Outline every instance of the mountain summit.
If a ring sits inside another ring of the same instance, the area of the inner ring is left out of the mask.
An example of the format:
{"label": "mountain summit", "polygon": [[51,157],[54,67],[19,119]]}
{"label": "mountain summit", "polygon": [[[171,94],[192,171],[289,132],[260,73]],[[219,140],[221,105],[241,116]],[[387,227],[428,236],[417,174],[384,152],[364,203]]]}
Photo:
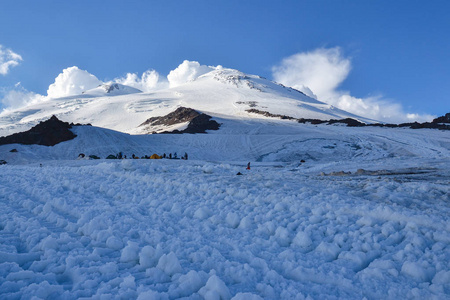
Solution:
{"label": "mountain summit", "polygon": [[117,83],[107,83],[100,85],[96,88],[85,91],[83,94],[95,96],[108,96],[108,95],[112,96],[130,94],[138,93],[142,93],[142,91],[138,89],[132,87]]}

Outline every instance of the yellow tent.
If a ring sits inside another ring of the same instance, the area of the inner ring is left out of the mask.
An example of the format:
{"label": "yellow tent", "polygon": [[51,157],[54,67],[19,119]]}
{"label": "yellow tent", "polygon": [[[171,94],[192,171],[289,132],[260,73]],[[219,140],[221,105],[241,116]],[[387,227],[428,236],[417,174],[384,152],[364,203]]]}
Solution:
{"label": "yellow tent", "polygon": [[161,156],[157,155],[158,154],[154,154],[149,158],[152,159],[161,159]]}

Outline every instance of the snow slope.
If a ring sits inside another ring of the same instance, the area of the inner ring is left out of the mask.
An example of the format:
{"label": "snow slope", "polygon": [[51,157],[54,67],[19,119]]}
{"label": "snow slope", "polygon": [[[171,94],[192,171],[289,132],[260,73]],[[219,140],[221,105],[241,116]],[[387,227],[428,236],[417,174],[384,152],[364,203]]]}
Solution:
{"label": "snow slope", "polygon": [[[340,298],[349,299],[447,299],[450,295],[450,226],[448,217],[450,213],[449,185],[450,177],[448,161],[436,160],[430,165],[423,158],[416,161],[419,167],[432,167],[431,173],[386,175],[320,176],[315,172],[303,171],[303,166],[253,163],[250,172],[244,169],[245,164],[191,160],[128,160],[113,161],[41,161],[42,165],[36,164],[0,166],[0,207],[3,217],[0,221],[0,298],[13,299],[34,297],[68,299],[88,298],[165,299],[270,299]],[[390,161],[389,168],[404,168],[402,157]],[[327,167],[318,165],[308,170]],[[238,170],[245,175],[236,177]]]}
{"label": "snow slope", "polygon": [[134,134],[144,133],[138,126],[150,117],[162,116],[174,111],[179,106],[189,107],[216,117],[248,119],[257,118],[262,120],[266,117],[245,112],[248,109],[253,108],[272,113],[286,115],[297,118],[338,119],[350,117],[367,122],[373,122],[351,114],[311,98],[293,89],[282,86],[258,76],[248,75],[232,69],[218,69],[203,75],[195,80],[176,87],[149,93],[137,93],[121,95],[119,88],[117,95],[105,93],[104,87],[99,87],[82,95],[48,100],[42,103],[11,111],[5,111],[0,114],[0,137],[14,133],[27,130],[39,122],[47,119],[53,115],[64,121],[76,123],[90,123],[96,126]]}
{"label": "snow slope", "polygon": [[[383,128],[371,127],[354,128],[337,125],[311,125],[282,120],[262,120],[256,119],[244,120],[215,118],[222,125],[219,131],[211,131],[207,134],[161,135],[132,135],[92,126],[76,126],[71,130],[78,135],[74,140],[58,144],[53,147],[40,146],[8,145],[0,146],[0,159],[4,159],[11,163],[29,163],[41,160],[75,160],[79,153],[98,156],[104,158],[108,155],[122,152],[129,156],[133,154],[141,156],[174,152],[183,153],[187,151],[192,159],[210,161],[240,161],[277,162],[289,164],[299,163],[303,159],[313,163],[349,166],[351,162],[357,164],[378,164],[382,167],[388,167],[390,159],[407,162],[412,165],[423,159],[445,159],[449,157],[450,139],[448,132],[430,129]],[[14,148],[19,149],[17,153],[8,152]]]}

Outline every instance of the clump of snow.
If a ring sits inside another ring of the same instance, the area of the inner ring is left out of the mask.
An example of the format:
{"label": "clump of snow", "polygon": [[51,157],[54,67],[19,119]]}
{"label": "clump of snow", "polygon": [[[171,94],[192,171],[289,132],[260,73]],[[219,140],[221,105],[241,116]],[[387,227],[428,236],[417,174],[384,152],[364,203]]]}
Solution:
{"label": "clump of snow", "polygon": [[160,256],[159,251],[152,247],[153,246],[146,245],[148,246],[143,247],[140,253],[139,254],[139,263],[142,267],[147,268],[156,266],[158,262]]}
{"label": "clump of snow", "polygon": [[198,293],[205,299],[222,299],[227,300],[231,298],[231,296],[230,292],[228,288],[225,284],[218,276],[214,275],[212,275],[208,280],[205,286],[200,289]]}
{"label": "clump of snow", "polygon": [[165,272],[166,274],[170,276],[176,273],[182,272],[181,271],[181,266],[175,254],[176,253],[171,252],[168,254],[163,254],[160,258],[158,262],[157,267],[158,268]]}
{"label": "clump of snow", "polygon": [[264,299],[260,296],[255,294],[249,293],[238,293],[230,300],[262,300]]}
{"label": "clump of snow", "polygon": [[170,292],[173,298],[187,297],[199,291],[199,289],[203,287],[206,283],[206,279],[204,278],[207,274],[206,273],[202,274],[196,271],[192,270],[185,274],[181,275],[178,280],[178,287],[174,291]]}
{"label": "clump of snow", "polygon": [[135,289],[136,287],[135,279],[132,275],[128,275],[128,276],[124,278],[122,283],[120,284],[120,288],[125,289]]}
{"label": "clump of snow", "polygon": [[139,260],[139,246],[137,243],[129,241],[126,247],[124,248],[123,249],[121,253],[120,260],[122,262],[130,262],[137,263]]}
{"label": "clump of snow", "polygon": [[209,217],[211,214],[210,210],[206,207],[201,207],[197,209],[194,214],[194,217],[198,219],[203,220]]}
{"label": "clump of snow", "polygon": [[300,246],[300,247],[304,248],[308,248],[312,243],[312,241],[309,235],[305,232],[299,231],[301,232],[298,232],[293,240],[294,245]]}
{"label": "clump of snow", "polygon": [[229,212],[226,217],[226,221],[230,227],[235,228],[239,225],[241,220],[237,214],[238,213],[233,212]]}
{"label": "clump of snow", "polygon": [[424,282],[425,281],[430,282],[434,275],[433,268],[426,263],[427,262],[423,263],[407,261],[402,265],[401,272],[408,276],[410,276],[420,282]]}
{"label": "clump of snow", "polygon": [[109,248],[113,250],[119,250],[123,248],[123,242],[118,237],[114,236],[110,236],[106,241],[106,246]]}

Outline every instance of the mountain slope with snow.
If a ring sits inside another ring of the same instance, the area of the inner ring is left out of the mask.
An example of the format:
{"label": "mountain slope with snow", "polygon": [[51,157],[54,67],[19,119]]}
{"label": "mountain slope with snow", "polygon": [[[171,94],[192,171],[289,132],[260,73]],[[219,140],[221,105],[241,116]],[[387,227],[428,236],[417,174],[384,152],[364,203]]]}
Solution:
{"label": "mountain slope with snow", "polygon": [[[27,130],[39,122],[47,119],[53,115],[64,121],[76,123],[89,123],[96,126],[133,134],[148,133],[137,127],[150,117],[163,116],[182,106],[194,109],[212,116],[227,119],[265,119],[265,117],[252,114],[246,111],[252,108],[297,118],[319,119],[323,120],[349,118],[354,118],[364,122],[373,122],[362,117],[356,116],[311,98],[296,90],[282,86],[258,76],[248,75],[232,69],[217,69],[203,75],[194,80],[178,86],[149,93],[139,93],[131,88],[120,86],[116,89],[114,84],[100,87],[87,91],[81,95],[55,99],[50,99],[41,103],[10,111],[6,111],[0,114],[0,136]],[[121,91],[127,92],[121,95]],[[111,89],[111,93],[106,92]]]}
{"label": "mountain slope with snow", "polygon": [[[353,165],[369,164],[386,168],[390,165],[390,161],[401,161],[413,167],[417,161],[435,159],[440,160],[447,159],[450,155],[450,137],[446,131],[427,129],[416,130],[404,128],[383,128],[373,127],[353,128],[344,126],[299,124],[287,120],[267,119],[234,120],[217,118],[215,119],[222,124],[219,131],[210,131],[206,134],[191,134],[175,135],[171,134],[141,135],[132,135],[93,126],[74,126],[71,130],[77,135],[75,139],[49,147],[42,146],[8,145],[0,146],[0,159],[4,159],[13,163],[16,158],[21,161],[32,160],[73,160],[81,153],[103,157],[120,152],[128,155],[135,154],[139,156],[176,152],[181,153],[188,152],[192,159],[207,161],[246,161],[290,163],[296,164],[303,159],[313,162],[314,166],[330,163],[344,168]],[[8,153],[13,148],[19,149],[19,153]]]}
{"label": "mountain slope with snow", "polygon": [[[52,146],[10,144],[0,146],[0,158],[9,162],[0,166],[0,209],[4,218],[0,219],[0,298],[47,298],[206,299],[210,298],[233,299],[369,299],[392,298],[447,299],[450,295],[450,245],[448,216],[450,212],[450,136],[444,131],[425,129],[417,130],[402,128],[351,128],[343,126],[299,124],[283,120],[238,119],[225,121],[220,130],[202,134],[182,134],[132,135],[93,126],[74,126],[75,139]],[[188,152],[189,160],[151,160],[141,159],[105,160],[106,155],[119,152],[128,156]],[[79,153],[101,156],[100,160],[75,160]],[[250,160],[251,170],[244,169]]]}

